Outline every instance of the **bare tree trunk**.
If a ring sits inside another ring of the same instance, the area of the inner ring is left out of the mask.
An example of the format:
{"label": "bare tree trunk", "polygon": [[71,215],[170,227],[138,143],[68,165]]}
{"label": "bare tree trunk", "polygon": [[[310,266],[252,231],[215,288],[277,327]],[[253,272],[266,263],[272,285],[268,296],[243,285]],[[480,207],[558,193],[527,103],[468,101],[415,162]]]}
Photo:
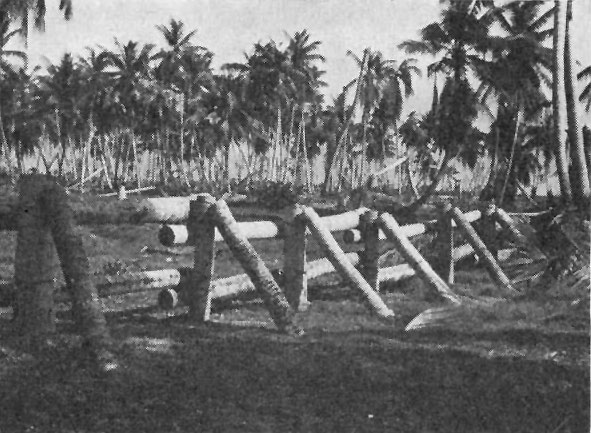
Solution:
{"label": "bare tree trunk", "polygon": [[582,134],[578,101],[576,101],[576,79],[572,65],[573,61],[571,51],[571,40],[572,36],[570,31],[572,16],[572,0],[567,0],[567,16],[566,20],[564,62],[566,100],[567,112],[568,134],[570,145],[570,156],[572,161],[573,179],[572,187],[575,200],[585,206],[589,205],[584,203],[588,201],[591,196],[591,192],[588,168],[585,159]]}
{"label": "bare tree trunk", "polygon": [[553,76],[552,99],[554,122],[554,142],[557,168],[560,184],[561,195],[564,202],[569,203],[572,201],[572,193],[569,176],[568,159],[566,149],[566,127],[564,115],[566,110],[565,104],[564,67],[564,57],[566,22],[566,8],[564,4],[564,0],[555,0],[554,24],[553,37]]}

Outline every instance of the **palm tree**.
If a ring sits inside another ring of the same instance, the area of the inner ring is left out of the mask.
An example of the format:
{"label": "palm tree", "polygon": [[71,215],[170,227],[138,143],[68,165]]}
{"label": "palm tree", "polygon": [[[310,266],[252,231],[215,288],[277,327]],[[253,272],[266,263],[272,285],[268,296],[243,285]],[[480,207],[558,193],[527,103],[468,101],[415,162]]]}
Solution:
{"label": "palm tree", "polygon": [[[552,51],[543,45],[552,30],[546,27],[552,17],[552,9],[540,14],[538,9],[545,3],[541,1],[515,1],[498,8],[491,9],[490,14],[503,32],[502,36],[489,36],[480,46],[488,51],[488,58],[475,60],[475,70],[481,82],[479,93],[485,103],[492,94],[496,95],[497,109],[497,117],[491,128],[494,135],[493,167],[489,181],[493,184],[486,187],[495,191],[494,195],[501,205],[507,191],[507,198],[513,201],[516,191],[517,167],[523,167],[520,140],[524,122],[534,118],[539,114],[539,108],[546,103],[545,88],[550,81],[551,59]],[[499,191],[496,184],[497,172],[496,162],[499,156],[506,161],[504,180]]]}
{"label": "palm tree", "polygon": [[5,48],[13,37],[21,33],[21,29],[10,30],[10,25],[9,20],[5,19],[0,22],[0,84],[3,84],[0,88],[0,144],[2,147],[2,151],[7,159],[8,170],[11,170],[11,162],[9,159],[9,145],[5,134],[5,130],[2,106],[3,102],[7,100],[8,95],[4,95],[2,91],[7,78],[14,71],[15,66],[12,60],[25,61],[25,52],[14,50],[9,50]]}
{"label": "palm tree", "polygon": [[[119,117],[119,125],[126,131],[130,149],[132,153],[132,170],[135,169],[136,180],[139,186],[140,180],[139,168],[137,164],[139,156],[136,139],[136,135],[141,124],[143,114],[146,110],[146,97],[153,85],[151,63],[153,59],[152,51],[154,46],[150,44],[143,45],[138,42],[129,40],[125,45],[115,39],[116,51],[106,51],[107,59],[111,70],[109,74],[114,81],[112,100],[115,105],[114,110]],[[124,151],[122,155],[127,155],[128,151]],[[125,183],[125,174],[123,180]]]}
{"label": "palm tree", "polygon": [[[492,18],[489,13],[480,14],[482,8],[489,8],[491,2],[478,1],[470,2],[451,0],[442,12],[440,21],[428,25],[421,30],[421,40],[406,40],[398,46],[411,54],[429,54],[440,58],[428,66],[428,76],[441,73],[447,76],[436,111],[433,115],[431,132],[434,139],[433,144],[444,152],[442,163],[432,183],[418,200],[409,207],[412,212],[424,203],[435,190],[441,178],[446,171],[449,164],[454,158],[476,154],[478,150],[470,149],[475,146],[474,140],[480,137],[480,133],[471,126],[478,113],[478,99],[468,80],[469,73],[482,56],[481,42],[488,39]],[[474,160],[471,156],[468,160]]]}
{"label": "palm tree", "polygon": [[566,149],[566,127],[564,115],[566,110],[565,103],[564,62],[566,19],[567,8],[562,0],[555,0],[554,15],[553,50],[553,65],[552,74],[553,78],[552,95],[552,101],[554,120],[554,138],[556,149],[556,161],[562,198],[566,204],[572,202],[572,193],[569,175],[568,160]]}
{"label": "palm tree", "polygon": [[571,41],[572,35],[570,30],[572,18],[572,0],[567,0],[567,13],[565,35],[564,65],[568,131],[568,135],[570,146],[570,154],[572,162],[572,182],[573,194],[577,203],[582,203],[584,207],[591,196],[591,192],[588,168],[585,159],[582,130],[579,126],[580,116],[575,94],[575,87],[576,81],[573,66],[573,61],[571,51]]}

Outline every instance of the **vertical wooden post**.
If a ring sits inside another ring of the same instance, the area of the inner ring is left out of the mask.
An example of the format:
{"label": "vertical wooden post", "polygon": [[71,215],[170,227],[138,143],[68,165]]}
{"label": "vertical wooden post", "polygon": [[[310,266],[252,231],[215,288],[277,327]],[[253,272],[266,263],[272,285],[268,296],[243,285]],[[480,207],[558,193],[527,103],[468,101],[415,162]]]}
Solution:
{"label": "vertical wooden post", "polygon": [[447,215],[443,218],[442,226],[444,231],[442,233],[445,244],[444,251],[445,256],[445,260],[447,264],[446,277],[448,284],[454,284],[455,280],[455,262],[453,252],[454,254],[454,229],[451,217]]}
{"label": "vertical wooden post", "polygon": [[190,202],[189,216],[187,226],[189,243],[194,246],[194,264],[189,284],[183,292],[183,300],[189,308],[189,317],[199,322],[208,321],[210,317],[211,303],[210,289],[214,271],[215,253],[215,225],[213,216],[215,200],[210,194],[201,194]]}
{"label": "vertical wooden post", "polygon": [[402,232],[401,228],[397,221],[389,214],[383,212],[378,219],[380,226],[388,238],[393,241],[400,252],[408,263],[422,279],[433,287],[443,296],[452,302],[458,304],[462,303],[460,297],[451,290],[443,280],[431,267],[409,240]]}
{"label": "vertical wooden post", "polygon": [[434,226],[435,237],[432,248],[427,255],[428,261],[436,273],[446,280],[447,284],[453,284],[455,279],[455,261],[453,257],[454,243],[454,229],[451,218],[440,208],[442,214]]}
{"label": "vertical wooden post", "polygon": [[44,336],[55,331],[55,315],[53,297],[56,286],[56,277],[58,266],[54,246],[40,199],[43,194],[47,184],[44,175],[24,175],[19,182],[19,200],[17,224],[17,242],[15,254],[15,275],[16,291],[13,306],[15,325],[17,332],[32,338],[32,344],[37,345]]}
{"label": "vertical wooden post", "polygon": [[499,244],[497,238],[496,223],[494,215],[497,207],[493,204],[487,204],[485,208],[482,211],[482,217],[479,223],[481,236],[482,240],[494,258],[497,259],[498,255]]}
{"label": "vertical wooden post", "polygon": [[285,295],[292,308],[296,311],[305,311],[309,306],[307,295],[306,254],[306,224],[303,218],[300,205],[297,204],[288,208],[283,227],[284,247],[284,261],[283,270]]}
{"label": "vertical wooden post", "polygon": [[362,273],[365,279],[376,292],[379,292],[379,260],[380,256],[379,241],[379,229],[376,222],[378,217],[378,212],[374,210],[370,210],[361,216],[360,220],[365,250],[364,251],[362,265]]}
{"label": "vertical wooden post", "polygon": [[213,216],[215,224],[235,258],[239,261],[255,287],[260,294],[278,329],[287,333],[297,333],[301,332],[293,324],[294,313],[283,293],[264,262],[241,231],[229,208],[224,200],[220,200],[215,204]]}
{"label": "vertical wooden post", "polygon": [[494,281],[499,286],[511,294],[519,293],[513,288],[511,281],[504,273],[493,256],[484,243],[459,209],[450,205],[445,209],[447,211],[456,223],[458,227],[464,232],[466,239],[474,249],[476,253],[483,262],[487,270]]}
{"label": "vertical wooden post", "polygon": [[327,255],[327,257],[334,267],[349,284],[360,291],[371,310],[377,314],[377,316],[387,322],[391,322],[394,318],[394,313],[384,302],[371,286],[366,281],[361,274],[349,260],[328,229],[322,225],[322,221],[314,209],[307,207],[303,207],[303,212],[306,218],[310,230],[315,236]]}

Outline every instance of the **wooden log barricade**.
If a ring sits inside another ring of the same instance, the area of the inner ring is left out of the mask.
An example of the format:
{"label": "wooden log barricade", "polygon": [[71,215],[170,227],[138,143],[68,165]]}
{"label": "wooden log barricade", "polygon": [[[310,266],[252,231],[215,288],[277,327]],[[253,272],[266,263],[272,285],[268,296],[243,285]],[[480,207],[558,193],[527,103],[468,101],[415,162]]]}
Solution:
{"label": "wooden log barricade", "polygon": [[423,257],[404,234],[402,228],[392,216],[386,213],[382,213],[378,219],[382,229],[387,236],[396,246],[405,259],[421,278],[434,288],[444,297],[456,304],[462,303],[460,297],[454,293]]}
{"label": "wooden log barricade", "polygon": [[303,207],[302,211],[307,221],[307,224],[310,230],[324,250],[328,258],[334,267],[339,273],[351,286],[360,291],[371,310],[381,319],[391,323],[394,318],[394,313],[386,305],[374,289],[367,282],[356,268],[352,265],[339,245],[331,234],[329,229],[323,225],[323,222],[316,212],[310,207]]}
{"label": "wooden log barricade", "polygon": [[213,206],[214,210],[211,215],[212,219],[235,258],[240,262],[246,273],[251,279],[272,317],[276,325],[282,332],[291,333],[298,332],[293,323],[293,311],[271,273],[263,261],[254,249],[244,234],[240,232],[239,226],[224,200],[219,200]]}
{"label": "wooden log barricade", "polygon": [[[402,232],[406,237],[410,238],[436,230],[439,220],[433,220],[422,223],[414,223],[401,226]],[[357,228],[351,228],[343,231],[343,239],[345,243],[357,243],[364,242],[361,230]],[[482,214],[480,210],[473,210],[464,214],[469,222],[473,222],[481,218]],[[379,236],[379,240],[386,240],[388,239],[385,233],[380,228],[378,236]],[[456,226],[455,222],[451,222],[454,229]]]}
{"label": "wooden log barricade", "polygon": [[361,225],[364,241],[364,247],[362,268],[362,272],[365,279],[376,292],[379,292],[379,260],[380,256],[379,239],[379,228],[376,223],[378,215],[378,211],[370,210],[363,215],[361,221]]}
{"label": "wooden log barricade", "polygon": [[488,248],[458,208],[451,205],[446,205],[445,212],[449,214],[463,232],[467,240],[474,249],[479,258],[481,259],[494,282],[509,295],[514,295],[518,293],[514,288],[510,280],[505,274]]}

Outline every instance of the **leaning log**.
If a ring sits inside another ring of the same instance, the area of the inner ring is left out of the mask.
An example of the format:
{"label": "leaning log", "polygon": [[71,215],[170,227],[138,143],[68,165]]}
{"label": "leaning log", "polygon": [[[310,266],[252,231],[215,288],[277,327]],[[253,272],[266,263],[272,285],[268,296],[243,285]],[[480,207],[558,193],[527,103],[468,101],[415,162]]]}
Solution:
{"label": "leaning log", "polygon": [[293,324],[294,311],[290,306],[280,288],[265,264],[244,234],[240,232],[239,226],[224,200],[220,200],[212,207],[214,211],[211,216],[212,221],[220,232],[230,250],[249,276],[262,298],[276,325],[280,331],[288,333],[299,332]]}
{"label": "leaning log", "polygon": [[391,241],[394,242],[397,248],[405,259],[413,268],[422,279],[437,290],[442,296],[457,304],[461,303],[460,297],[452,291],[436,272],[432,269],[428,262],[424,259],[420,253],[402,232],[402,228],[391,215],[385,213],[380,216],[378,220],[381,225],[383,230]]}
{"label": "leaning log", "polygon": [[379,318],[388,322],[392,322],[395,314],[387,306],[376,292],[367,282],[356,268],[350,262],[330,232],[329,228],[325,227],[322,220],[312,208],[307,207],[303,207],[302,212],[307,221],[308,227],[326,253],[327,257],[339,273],[351,286],[360,291],[370,308]]}
{"label": "leaning log", "polygon": [[483,262],[489,274],[495,283],[506,292],[511,295],[519,293],[513,286],[510,279],[507,277],[492,254],[462,213],[458,208],[448,205],[445,210],[453,219],[466,236],[466,240],[470,243],[478,256]]}
{"label": "leaning log", "polygon": [[66,287],[72,300],[73,311],[83,336],[96,353],[102,353],[110,343],[110,337],[96,287],[94,283],[90,269],[90,263],[83,244],[82,236],[75,230],[76,226],[73,213],[68,203],[67,193],[63,187],[52,181],[45,189],[45,193],[41,199],[57,252],[66,283]]}

